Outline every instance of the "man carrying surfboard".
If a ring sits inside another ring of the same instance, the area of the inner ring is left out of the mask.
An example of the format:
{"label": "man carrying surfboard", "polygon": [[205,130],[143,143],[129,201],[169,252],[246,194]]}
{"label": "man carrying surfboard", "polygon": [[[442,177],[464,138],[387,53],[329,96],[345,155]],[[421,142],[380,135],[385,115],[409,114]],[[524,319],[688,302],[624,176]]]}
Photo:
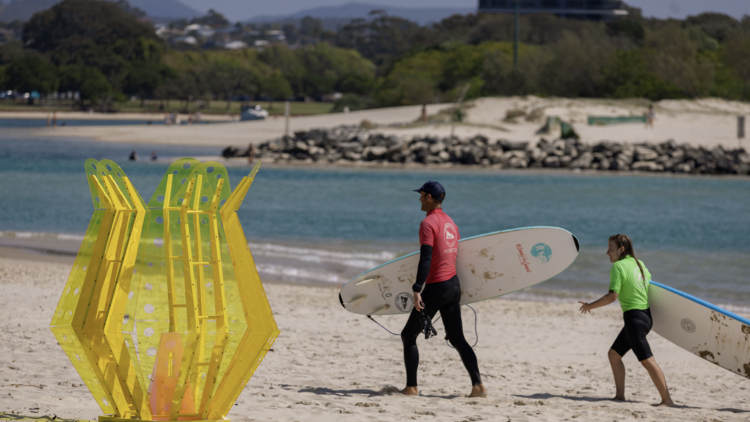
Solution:
{"label": "man carrying surfboard", "polygon": [[470,397],[484,397],[488,394],[481,381],[476,355],[464,337],[463,332],[460,306],[461,290],[456,271],[456,261],[458,250],[459,231],[452,219],[442,211],[442,203],[445,197],[445,191],[442,185],[435,181],[428,181],[420,188],[414,191],[420,193],[421,210],[426,212],[427,216],[420,224],[419,238],[421,247],[416,282],[412,287],[414,299],[414,307],[401,334],[407,377],[406,387],[400,392],[406,395],[418,395],[417,376],[419,361],[419,354],[416,339],[423,330],[423,310],[428,324],[439,310],[448,339],[458,352],[471,378],[472,386]]}
{"label": "man carrying surfboard", "polygon": [[608,353],[609,359],[615,379],[616,393],[614,400],[625,401],[625,385],[626,373],[622,358],[631,348],[649,374],[661,396],[662,400],[658,406],[674,407],[674,404],[670,396],[664,375],[654,358],[646,337],[653,325],[648,298],[650,274],[643,263],[636,258],[631,240],[626,235],[619,234],[609,237],[607,254],[613,265],[610,272],[610,286],[607,294],[593,303],[579,302],[583,304],[579,310],[584,314],[596,308],[608,305],[619,298],[623,312],[624,326]]}

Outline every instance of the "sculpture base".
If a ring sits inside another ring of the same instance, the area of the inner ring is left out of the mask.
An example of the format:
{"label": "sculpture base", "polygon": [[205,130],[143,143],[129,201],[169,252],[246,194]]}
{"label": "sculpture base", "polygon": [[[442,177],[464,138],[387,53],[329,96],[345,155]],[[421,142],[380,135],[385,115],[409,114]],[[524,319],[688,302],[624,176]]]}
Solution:
{"label": "sculpture base", "polygon": [[[98,422],[139,422],[142,420],[136,419],[131,419],[109,416],[98,416]],[[162,422],[230,422],[230,420],[226,418],[224,418],[217,420],[203,420],[195,419],[197,420],[173,421],[159,421]],[[146,422],[145,420],[141,422]]]}

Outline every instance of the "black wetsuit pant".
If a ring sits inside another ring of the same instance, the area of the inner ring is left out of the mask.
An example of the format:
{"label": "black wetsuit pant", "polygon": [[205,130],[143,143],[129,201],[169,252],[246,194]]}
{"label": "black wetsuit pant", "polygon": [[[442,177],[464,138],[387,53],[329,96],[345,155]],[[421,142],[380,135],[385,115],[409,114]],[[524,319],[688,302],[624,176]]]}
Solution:
{"label": "black wetsuit pant", "polygon": [[646,337],[652,328],[653,323],[650,308],[645,310],[630,310],[623,313],[624,327],[619,334],[611,348],[622,357],[632,349],[639,361],[643,361],[653,356]]}
{"label": "black wetsuit pant", "polygon": [[[449,341],[458,352],[471,378],[472,385],[481,384],[481,380],[476,356],[473,350],[464,337],[459,301],[461,296],[461,292],[458,277],[454,277],[442,282],[427,284],[422,293],[422,297],[427,315],[432,319],[435,315],[439,311]],[[407,387],[417,387],[417,373],[419,362],[419,354],[416,340],[422,329],[419,312],[414,308],[411,313],[408,321],[401,334],[404,350],[404,357],[407,375]]]}

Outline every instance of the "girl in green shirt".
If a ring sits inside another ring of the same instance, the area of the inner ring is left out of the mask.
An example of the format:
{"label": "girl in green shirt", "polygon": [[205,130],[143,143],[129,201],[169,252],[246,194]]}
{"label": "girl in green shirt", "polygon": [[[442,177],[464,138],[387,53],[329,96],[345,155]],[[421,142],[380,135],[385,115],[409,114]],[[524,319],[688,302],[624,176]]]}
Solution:
{"label": "girl in green shirt", "polygon": [[607,294],[593,303],[578,302],[582,304],[580,311],[585,314],[596,308],[608,305],[619,298],[623,312],[624,326],[608,353],[616,385],[616,395],[613,400],[625,401],[625,381],[626,373],[622,358],[631,348],[641,363],[648,372],[661,396],[660,406],[674,407],[663,373],[654,358],[646,338],[653,324],[648,302],[648,288],[651,275],[640,260],[636,259],[631,240],[626,235],[618,234],[609,238],[607,254],[613,265],[610,272],[610,286]]}

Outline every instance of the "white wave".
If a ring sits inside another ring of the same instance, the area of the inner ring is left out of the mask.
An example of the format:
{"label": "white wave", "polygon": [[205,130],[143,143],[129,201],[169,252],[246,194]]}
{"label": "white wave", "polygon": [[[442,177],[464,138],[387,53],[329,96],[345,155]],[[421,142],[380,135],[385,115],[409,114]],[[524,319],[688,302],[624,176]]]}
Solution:
{"label": "white wave", "polygon": [[350,267],[362,269],[368,269],[394,259],[397,255],[391,251],[369,252],[348,252],[279,245],[266,243],[263,244],[247,243],[254,255],[267,257],[288,259],[311,263],[335,263]]}
{"label": "white wave", "polygon": [[60,234],[59,235],[58,233],[57,238],[63,240],[72,240],[83,241],[85,237],[81,235]]}
{"label": "white wave", "polygon": [[82,235],[60,233],[36,232],[26,232],[0,231],[0,237],[10,237],[27,239],[34,238],[55,238],[63,240],[73,240],[82,241],[85,237]]}
{"label": "white wave", "polygon": [[726,304],[719,304],[716,306],[718,306],[731,312],[738,314],[742,316],[746,316],[750,315],[750,307],[746,306],[741,306]]}
{"label": "white wave", "polygon": [[258,264],[257,267],[259,273],[266,275],[277,276],[296,279],[333,283],[343,283],[349,280],[343,277],[339,274],[322,270],[296,268],[296,267],[283,266],[264,264]]}

